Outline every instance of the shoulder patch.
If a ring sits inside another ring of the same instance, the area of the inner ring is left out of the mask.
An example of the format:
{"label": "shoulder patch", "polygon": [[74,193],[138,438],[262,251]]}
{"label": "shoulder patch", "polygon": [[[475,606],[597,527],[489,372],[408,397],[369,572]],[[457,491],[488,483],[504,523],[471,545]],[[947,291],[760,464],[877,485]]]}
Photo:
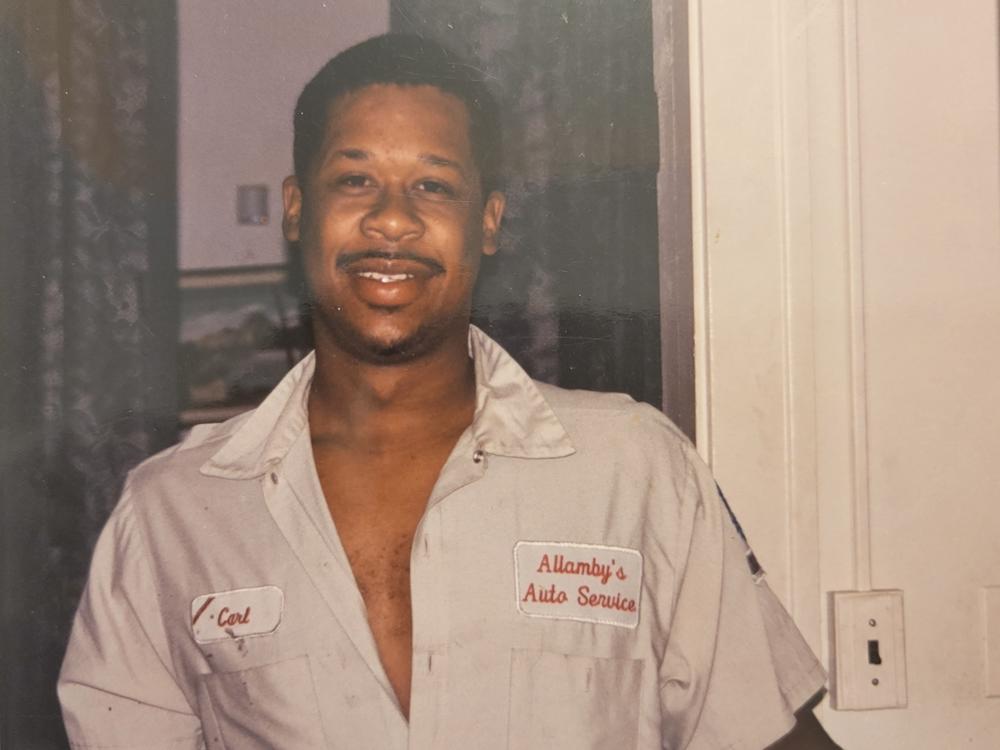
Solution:
{"label": "shoulder patch", "polygon": [[746,557],[748,566],[751,574],[755,582],[763,578],[765,574],[765,572],[756,557],[749,543],[746,535],[741,525],[717,482],[716,484],[717,492],[723,504],[732,523],[740,537],[743,541],[746,548]]}

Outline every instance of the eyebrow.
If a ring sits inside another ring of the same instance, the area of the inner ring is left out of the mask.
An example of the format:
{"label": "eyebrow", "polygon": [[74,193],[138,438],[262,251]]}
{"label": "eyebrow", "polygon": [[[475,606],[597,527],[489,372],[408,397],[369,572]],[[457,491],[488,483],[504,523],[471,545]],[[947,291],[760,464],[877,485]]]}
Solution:
{"label": "eyebrow", "polygon": [[[458,172],[465,179],[469,179],[466,171],[460,163],[455,160],[433,153],[425,152],[418,155],[418,159],[423,162],[432,166],[446,168],[450,168]],[[365,161],[372,158],[371,152],[358,148],[352,148],[351,147],[338,149],[329,155],[330,160],[340,157],[355,161]]]}
{"label": "eyebrow", "polygon": [[337,157],[341,157],[353,160],[366,160],[371,158],[371,153],[362,149],[352,148],[343,148],[335,151],[330,155],[330,160]]}
{"label": "eyebrow", "polygon": [[454,160],[431,153],[422,153],[417,156],[422,161],[433,166],[451,168],[458,172],[465,178],[466,174],[461,164]]}

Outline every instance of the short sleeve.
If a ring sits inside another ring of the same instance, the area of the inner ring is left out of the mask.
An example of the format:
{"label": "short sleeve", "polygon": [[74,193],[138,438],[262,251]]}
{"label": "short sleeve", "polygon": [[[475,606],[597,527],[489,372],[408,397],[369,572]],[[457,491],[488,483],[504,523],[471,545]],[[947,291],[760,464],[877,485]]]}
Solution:
{"label": "short sleeve", "polygon": [[689,546],[660,675],[664,747],[673,750],[762,750],[788,732],[795,723],[794,713],[823,687],[827,675],[748,554],[749,550],[704,466],[694,467],[693,489],[699,496]]}
{"label": "short sleeve", "polygon": [[201,724],[171,673],[167,643],[149,567],[127,495],[108,521],[97,543],[87,585],[77,612],[58,684],[58,692],[67,733],[73,748],[111,748],[134,747],[174,749],[203,747]]}

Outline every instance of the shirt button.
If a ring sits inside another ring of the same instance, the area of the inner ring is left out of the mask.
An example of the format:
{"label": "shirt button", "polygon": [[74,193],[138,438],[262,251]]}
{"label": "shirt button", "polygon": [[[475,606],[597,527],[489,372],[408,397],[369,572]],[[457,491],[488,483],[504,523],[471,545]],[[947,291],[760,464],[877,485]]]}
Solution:
{"label": "shirt button", "polygon": [[270,478],[272,482],[275,486],[278,482],[278,477],[276,473],[275,472],[271,472],[270,474]]}
{"label": "shirt button", "polygon": [[483,461],[485,455],[484,451],[477,449],[473,454],[473,461],[478,464]]}

